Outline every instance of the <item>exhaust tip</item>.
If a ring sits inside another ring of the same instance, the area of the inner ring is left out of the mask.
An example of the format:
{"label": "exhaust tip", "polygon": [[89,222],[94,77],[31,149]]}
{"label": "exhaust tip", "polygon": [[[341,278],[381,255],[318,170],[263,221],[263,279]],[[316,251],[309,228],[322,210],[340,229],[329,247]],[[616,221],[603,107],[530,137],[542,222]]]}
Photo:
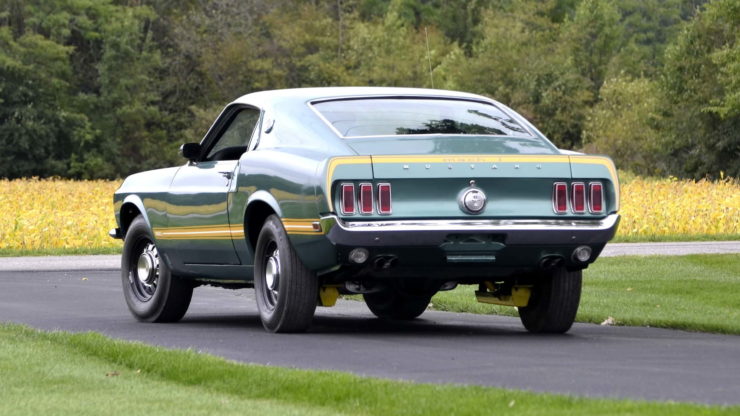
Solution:
{"label": "exhaust tip", "polygon": [[565,259],[561,256],[557,255],[551,255],[541,258],[539,263],[539,267],[544,270],[551,270],[561,266],[564,262]]}
{"label": "exhaust tip", "polygon": [[356,248],[351,250],[348,257],[349,261],[356,264],[360,264],[364,263],[368,260],[369,256],[369,251],[364,248]]}
{"label": "exhaust tip", "polygon": [[395,266],[397,261],[397,257],[391,256],[385,255],[387,256],[379,256],[375,258],[373,263],[375,268],[380,270],[389,269]]}
{"label": "exhaust tip", "polygon": [[571,257],[573,261],[584,263],[591,259],[592,249],[588,246],[578,246],[573,252]]}

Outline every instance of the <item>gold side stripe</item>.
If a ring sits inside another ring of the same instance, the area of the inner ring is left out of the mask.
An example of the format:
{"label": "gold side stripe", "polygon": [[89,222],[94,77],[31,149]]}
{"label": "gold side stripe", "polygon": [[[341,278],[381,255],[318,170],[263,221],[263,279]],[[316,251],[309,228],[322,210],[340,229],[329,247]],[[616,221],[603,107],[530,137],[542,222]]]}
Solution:
{"label": "gold side stripe", "polygon": [[[190,239],[205,240],[216,240],[244,238],[245,234],[243,227],[236,225],[209,225],[205,226],[184,226],[155,228],[153,231],[156,238],[170,240],[186,240]],[[319,219],[283,219],[283,224],[288,234],[309,235],[323,235],[322,231],[316,229],[314,224],[318,223]]]}
{"label": "gold side stripe", "polygon": [[335,169],[340,165],[353,164],[369,165],[372,163],[370,156],[348,156],[344,157],[337,157],[333,158],[328,162],[326,182],[326,195],[328,204],[330,211],[333,207],[331,193],[331,184],[334,174]]}
{"label": "gold side stripe", "polygon": [[307,226],[303,225],[285,225],[286,230],[297,231],[310,231],[314,232],[316,231],[312,225]]}
{"label": "gold side stripe", "polygon": [[212,229],[227,229],[232,226],[228,224],[215,224],[211,225],[187,226],[164,227],[158,228],[165,230],[199,230],[203,229],[207,230]]}
{"label": "gold side stripe", "polygon": [[570,156],[571,163],[584,164],[597,164],[606,167],[610,174],[614,186],[616,199],[615,204],[615,208],[619,211],[620,203],[620,186],[615,165],[609,158],[598,156]]}
{"label": "gold side stripe", "polygon": [[156,238],[163,239],[222,239],[239,238],[244,236],[244,232],[243,228],[237,226],[223,225],[209,225],[207,226],[195,226],[185,227],[186,226],[156,228],[153,231]]}
{"label": "gold side stripe", "polygon": [[494,156],[480,155],[440,155],[436,156],[422,155],[388,155],[384,156],[372,156],[372,163],[498,163],[528,163],[568,163],[569,160],[567,155],[498,155]]}
{"label": "gold side stripe", "polygon": [[286,218],[282,219],[283,225],[287,233],[293,235],[323,235],[323,231],[319,228],[318,230],[316,225],[320,221],[317,219],[294,219]]}
{"label": "gold side stripe", "polygon": [[159,237],[160,240],[230,240],[233,238],[230,236],[211,237],[197,236],[181,236],[177,237],[167,236]]}

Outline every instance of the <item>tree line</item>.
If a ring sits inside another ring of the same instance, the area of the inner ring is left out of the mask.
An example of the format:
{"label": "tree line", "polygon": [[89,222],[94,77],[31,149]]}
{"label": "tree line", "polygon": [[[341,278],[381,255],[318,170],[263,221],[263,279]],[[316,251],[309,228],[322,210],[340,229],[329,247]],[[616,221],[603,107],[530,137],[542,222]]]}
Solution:
{"label": "tree line", "polygon": [[296,87],[350,85],[431,87],[462,90],[490,96],[521,112],[561,148],[611,155],[619,167],[641,174],[700,178],[727,175],[740,177],[740,4],[737,0],[349,0],[0,0],[0,177],[55,176],[78,178],[115,178],[140,170],[180,163],[176,150],[182,142],[199,141],[222,107],[237,96],[257,90]]}

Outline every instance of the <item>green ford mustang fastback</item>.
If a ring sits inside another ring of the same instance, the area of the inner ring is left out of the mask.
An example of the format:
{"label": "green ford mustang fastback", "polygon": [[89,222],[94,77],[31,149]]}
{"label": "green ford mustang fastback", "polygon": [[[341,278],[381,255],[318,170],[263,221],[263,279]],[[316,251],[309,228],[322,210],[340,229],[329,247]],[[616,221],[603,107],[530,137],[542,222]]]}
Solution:
{"label": "green ford mustang fastback", "polygon": [[478,285],[478,301],[517,307],[524,327],[533,332],[565,332],[572,326],[580,299],[582,270],[595,260],[618,226],[619,186],[615,167],[609,158],[561,151],[524,118],[502,104],[482,96],[443,90],[347,87],[265,91],[245,95],[226,107],[201,141],[181,146],[185,165],[130,175],[114,195],[117,228],[110,235],[123,239],[122,280],[126,302],[135,317],[144,321],[177,321],[186,313],[194,287],[205,283],[232,288],[253,287],[264,328],[274,332],[306,331],[318,306],[332,306],[340,293],[362,294],[371,312],[383,319],[413,319],[423,313],[434,293],[464,284]]}

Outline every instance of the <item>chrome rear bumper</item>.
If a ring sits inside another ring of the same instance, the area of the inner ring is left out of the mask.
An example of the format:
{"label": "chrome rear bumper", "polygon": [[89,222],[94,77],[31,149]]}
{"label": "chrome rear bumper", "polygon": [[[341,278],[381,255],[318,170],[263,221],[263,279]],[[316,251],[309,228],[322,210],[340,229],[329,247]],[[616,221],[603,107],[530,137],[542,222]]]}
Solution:
{"label": "chrome rear bumper", "polygon": [[602,219],[507,219],[497,220],[475,219],[453,220],[417,220],[371,221],[342,220],[334,215],[326,216],[321,219],[322,230],[326,230],[327,236],[332,242],[339,245],[366,246],[380,246],[439,245],[451,234],[494,234],[504,236],[506,245],[550,245],[591,244],[607,243],[616,232],[620,218],[619,214],[611,214]]}

